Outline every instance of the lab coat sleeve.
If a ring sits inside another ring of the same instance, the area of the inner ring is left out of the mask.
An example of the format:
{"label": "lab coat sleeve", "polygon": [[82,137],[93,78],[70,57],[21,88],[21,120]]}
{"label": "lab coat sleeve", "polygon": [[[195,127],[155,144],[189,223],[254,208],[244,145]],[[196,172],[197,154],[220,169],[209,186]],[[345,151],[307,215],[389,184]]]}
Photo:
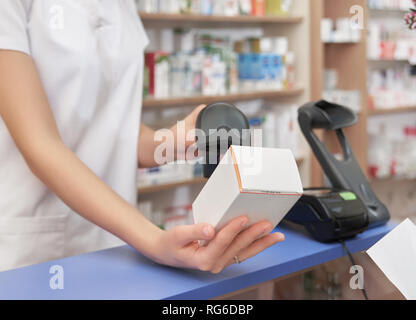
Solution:
{"label": "lab coat sleeve", "polygon": [[28,8],[29,4],[27,0],[1,0],[0,9],[0,49],[19,51],[30,55],[30,48],[27,30],[28,18]]}

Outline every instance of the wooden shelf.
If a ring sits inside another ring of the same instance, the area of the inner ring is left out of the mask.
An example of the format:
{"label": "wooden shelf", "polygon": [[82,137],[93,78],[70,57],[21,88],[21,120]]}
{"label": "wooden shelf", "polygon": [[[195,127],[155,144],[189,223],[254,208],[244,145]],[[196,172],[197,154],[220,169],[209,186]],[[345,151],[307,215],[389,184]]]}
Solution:
{"label": "wooden shelf", "polygon": [[388,176],[390,177],[385,177],[381,178],[371,177],[369,178],[369,182],[373,184],[376,183],[383,183],[402,182],[412,182],[416,180],[414,179],[401,177],[393,176]]}
{"label": "wooden shelf", "polygon": [[208,104],[220,101],[232,102],[233,101],[240,101],[262,99],[272,99],[290,97],[299,95],[304,92],[304,88],[298,86],[291,89],[280,90],[270,91],[257,91],[223,95],[215,96],[199,96],[178,98],[162,99],[157,99],[149,98],[143,100],[143,108],[164,107],[182,106],[191,105]]}
{"label": "wooden shelf", "polygon": [[392,114],[403,113],[416,112],[416,106],[410,106],[406,107],[401,107],[385,109],[377,109],[369,110],[369,114],[372,115],[379,115]]}
{"label": "wooden shelf", "polygon": [[387,62],[394,63],[392,62],[401,63],[407,62],[408,64],[409,60],[407,59],[385,59],[381,58],[377,59],[369,58],[368,61],[371,62],[375,62],[373,63],[380,62],[378,63]]}
{"label": "wooden shelf", "polygon": [[[193,179],[183,181],[164,184],[151,186],[143,187],[139,187],[138,190],[139,195],[148,194],[150,194],[162,191],[171,190],[179,187],[197,185],[201,185],[201,186],[206,183],[207,179],[206,179],[202,177],[198,177]],[[296,160],[296,161],[298,165],[302,164],[304,160],[303,158],[300,158]]]}
{"label": "wooden shelf", "polygon": [[390,7],[380,8],[374,8],[370,7],[368,8],[370,12],[381,13],[405,13],[410,11],[410,7],[409,9],[396,8],[394,7],[388,8]]}
{"label": "wooden shelf", "polygon": [[173,189],[184,186],[199,185],[203,185],[207,180],[202,177],[198,177],[200,178],[196,178],[189,180],[178,182],[169,183],[160,185],[149,186],[145,187],[139,187],[137,192],[141,195],[145,194],[149,194],[157,192],[162,191]]}
{"label": "wooden shelf", "polygon": [[176,14],[154,13],[147,13],[139,12],[139,14],[143,22],[143,23],[150,22],[174,22],[185,23],[189,22],[194,23],[207,23],[214,24],[218,23],[237,24],[260,24],[299,23],[303,21],[303,17],[297,16],[263,16],[259,17],[255,16],[214,16],[191,14]]}
{"label": "wooden shelf", "polygon": [[338,41],[340,42],[331,41],[333,42],[329,41],[330,42],[326,41],[324,42],[322,42],[326,45],[352,45],[359,44],[362,42],[360,41]]}

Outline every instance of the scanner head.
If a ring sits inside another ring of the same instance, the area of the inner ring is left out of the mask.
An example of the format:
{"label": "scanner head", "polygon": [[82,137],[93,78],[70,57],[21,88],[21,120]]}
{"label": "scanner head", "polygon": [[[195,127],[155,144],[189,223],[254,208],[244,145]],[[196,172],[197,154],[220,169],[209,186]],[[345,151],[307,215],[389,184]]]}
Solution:
{"label": "scanner head", "polygon": [[251,137],[249,124],[245,115],[233,105],[228,103],[220,102],[209,105],[199,113],[196,123],[196,141],[199,154],[203,156],[204,160],[204,177],[209,178],[212,174],[220,161],[221,155],[225,154],[231,145],[251,146]]}
{"label": "scanner head", "polygon": [[357,115],[349,108],[336,104],[328,102],[324,100],[320,100],[320,101],[307,104],[299,109],[298,113],[299,117],[300,126],[307,126],[311,129],[315,129],[336,130],[352,126],[357,123],[358,119]]}

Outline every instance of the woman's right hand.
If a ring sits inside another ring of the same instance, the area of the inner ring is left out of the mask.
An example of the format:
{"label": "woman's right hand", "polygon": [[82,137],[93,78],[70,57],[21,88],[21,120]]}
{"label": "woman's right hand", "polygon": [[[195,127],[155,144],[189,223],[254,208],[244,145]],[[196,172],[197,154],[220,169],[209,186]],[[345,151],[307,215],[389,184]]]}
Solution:
{"label": "woman's right hand", "polygon": [[[161,233],[157,240],[156,247],[150,258],[158,263],[174,267],[195,269],[210,272],[216,274],[235,262],[234,257],[238,257],[238,261],[242,262],[254,256],[273,245],[284,240],[284,235],[280,233],[269,234],[273,229],[272,223],[266,221],[257,223],[247,228],[249,224],[249,219],[244,216],[233,220],[216,234],[214,228],[207,224],[200,224],[188,226],[180,226]],[[198,240],[205,240],[209,241],[208,245],[203,247],[199,246]]]}

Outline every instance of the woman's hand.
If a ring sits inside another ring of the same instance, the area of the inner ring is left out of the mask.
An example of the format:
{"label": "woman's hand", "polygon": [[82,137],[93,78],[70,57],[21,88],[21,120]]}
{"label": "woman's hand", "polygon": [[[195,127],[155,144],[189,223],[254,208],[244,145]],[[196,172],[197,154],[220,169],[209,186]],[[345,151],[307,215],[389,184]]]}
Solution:
{"label": "woman's hand", "polygon": [[[205,105],[200,105],[191,112],[186,118],[179,122],[170,129],[169,135],[171,143],[165,150],[166,153],[172,153],[170,157],[165,154],[165,157],[174,160],[194,160],[196,157],[197,150],[193,150],[196,152],[190,152],[189,158],[186,155],[189,147],[193,146],[196,139],[194,130],[199,113],[205,108]],[[140,127],[138,146],[139,153],[138,154],[138,166],[141,168],[149,168],[165,164],[159,160],[156,162],[155,152],[159,145],[166,142],[164,139],[160,140],[155,137],[156,133],[155,131],[142,123]]]}
{"label": "woman's hand", "polygon": [[[239,261],[242,262],[254,256],[273,245],[284,240],[284,235],[280,233],[269,234],[274,229],[270,222],[260,222],[247,228],[250,220],[246,217],[240,217],[233,220],[216,234],[214,228],[207,224],[201,224],[189,226],[180,226],[167,231],[162,232],[157,242],[156,249],[150,258],[159,263],[174,267],[195,269],[210,272],[216,274],[235,262],[233,258],[237,256]],[[205,247],[200,247],[197,240],[207,240],[211,242]]]}
{"label": "woman's hand", "polygon": [[[179,160],[194,160],[192,159],[187,159],[186,155],[188,148],[192,146],[195,142],[196,138],[195,133],[196,122],[199,114],[207,105],[200,105],[191,112],[186,118],[179,122],[171,128],[171,130],[175,138],[175,158]],[[193,154],[194,158],[197,155]]]}

